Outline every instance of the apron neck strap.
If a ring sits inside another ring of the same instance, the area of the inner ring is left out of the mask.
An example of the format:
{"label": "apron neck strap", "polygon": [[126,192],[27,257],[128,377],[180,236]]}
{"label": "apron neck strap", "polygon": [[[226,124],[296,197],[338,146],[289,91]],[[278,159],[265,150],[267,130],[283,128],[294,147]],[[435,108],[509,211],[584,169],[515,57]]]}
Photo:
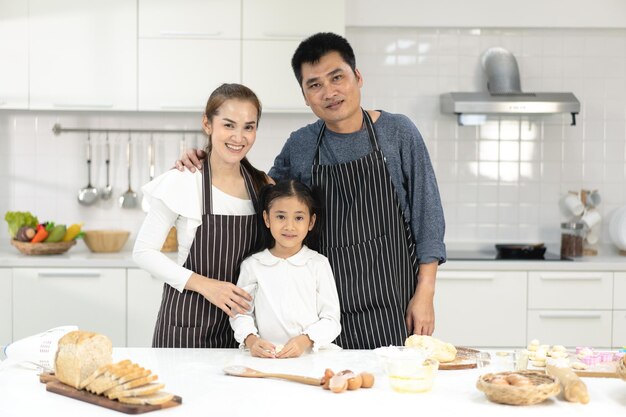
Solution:
{"label": "apron neck strap", "polygon": [[[373,123],[371,118],[368,112],[362,109],[363,121],[366,127],[368,133],[368,137],[373,151],[378,151],[379,148],[375,132],[373,128]],[[320,165],[320,149],[321,143],[326,129],[326,125],[327,124],[323,123],[317,138],[316,151],[315,164]]]}
{"label": "apron neck strap", "polygon": [[[203,161],[204,187],[202,187],[203,197],[203,201],[202,214],[213,214],[212,197],[212,191],[211,168],[209,161],[210,157],[210,153]],[[240,164],[240,170],[249,196],[252,201],[255,211],[258,211],[258,198],[250,175],[246,169],[245,169],[243,164]]]}

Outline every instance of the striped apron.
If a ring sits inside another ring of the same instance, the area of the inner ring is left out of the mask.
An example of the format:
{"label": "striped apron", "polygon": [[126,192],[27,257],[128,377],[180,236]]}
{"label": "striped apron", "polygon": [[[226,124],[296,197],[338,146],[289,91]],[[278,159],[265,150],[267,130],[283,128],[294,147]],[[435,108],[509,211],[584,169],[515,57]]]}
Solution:
{"label": "striped apron", "polygon": [[[208,157],[204,160],[203,179],[204,184],[203,191],[202,224],[197,228],[196,235],[184,267],[203,276],[229,282],[236,283],[239,272],[240,263],[262,237],[256,215],[212,215],[211,175]],[[153,347],[184,348],[234,348],[238,346],[230,327],[228,315],[196,292],[188,290],[180,292],[169,285],[164,284],[162,301],[158,315],[152,343]],[[249,174],[242,165],[241,170],[249,196],[257,208],[257,197]]]}
{"label": "striped apron", "polygon": [[364,157],[351,162],[334,165],[320,165],[320,146],[326,129],[324,124],[317,138],[316,158],[312,168],[312,184],[321,188],[325,199],[325,225],[320,237],[320,252],[329,258],[335,278],[341,305],[342,332],[335,342],[341,346],[350,349],[371,349],[382,346],[393,345],[403,346],[408,333],[405,321],[406,309],[415,289],[418,266],[411,230],[402,213],[396,193],[382,153],[379,147],[369,113],[362,111],[373,151]]}

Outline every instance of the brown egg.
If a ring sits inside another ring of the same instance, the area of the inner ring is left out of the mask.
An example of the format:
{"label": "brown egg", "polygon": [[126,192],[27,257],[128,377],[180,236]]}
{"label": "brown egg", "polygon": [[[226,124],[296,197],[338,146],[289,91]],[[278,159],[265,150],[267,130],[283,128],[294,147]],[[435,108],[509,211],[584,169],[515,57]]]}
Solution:
{"label": "brown egg", "polygon": [[359,375],[352,376],[354,377],[348,379],[348,390],[356,390],[362,387],[363,383],[362,377],[359,373]]}
{"label": "brown egg", "polygon": [[331,369],[327,368],[325,371],[324,375],[322,378],[322,385],[323,389],[329,390],[331,388],[329,387],[330,379],[335,375],[334,373]]}
{"label": "brown egg", "polygon": [[374,384],[375,379],[373,374],[366,372],[362,372],[360,375],[362,379],[362,383],[361,387],[364,388],[371,388]]}
{"label": "brown egg", "polygon": [[489,382],[495,385],[509,385],[509,383],[505,378],[501,377],[495,377]]}
{"label": "brown egg", "polygon": [[511,384],[517,387],[531,386],[532,384],[529,378],[522,376],[515,381]]}
{"label": "brown egg", "polygon": [[506,380],[509,384],[514,385],[516,381],[517,381],[521,378],[526,378],[518,374],[512,373],[505,377]]}
{"label": "brown egg", "polygon": [[348,385],[346,376],[340,375],[335,375],[330,379],[329,386],[330,390],[335,393],[341,393],[347,390]]}

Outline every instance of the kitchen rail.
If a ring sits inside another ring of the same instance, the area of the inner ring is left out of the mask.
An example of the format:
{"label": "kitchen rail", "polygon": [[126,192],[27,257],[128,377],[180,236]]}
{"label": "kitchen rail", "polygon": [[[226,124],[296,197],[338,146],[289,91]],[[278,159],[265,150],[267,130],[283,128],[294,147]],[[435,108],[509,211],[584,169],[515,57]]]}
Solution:
{"label": "kitchen rail", "polygon": [[127,129],[105,128],[65,128],[61,126],[62,125],[58,123],[53,125],[52,131],[53,131],[55,135],[59,135],[63,133],[74,133],[78,132],[89,133],[96,133],[100,132],[105,133],[147,133],[170,134],[192,134],[205,133],[201,130],[175,129]]}

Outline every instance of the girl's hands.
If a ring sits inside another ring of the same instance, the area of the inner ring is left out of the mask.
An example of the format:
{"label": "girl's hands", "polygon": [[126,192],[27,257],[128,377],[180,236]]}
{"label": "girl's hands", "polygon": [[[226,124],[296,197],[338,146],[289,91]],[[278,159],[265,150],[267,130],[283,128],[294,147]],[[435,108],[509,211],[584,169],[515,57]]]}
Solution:
{"label": "girl's hands", "polygon": [[248,347],[252,356],[264,358],[275,358],[275,346],[271,343],[252,334],[250,334],[245,340],[245,346]]}
{"label": "girl's hands", "polygon": [[248,302],[253,299],[248,293],[241,288],[231,283],[208,278],[195,273],[194,272],[187,282],[185,289],[193,290],[204,296],[207,300],[221,309],[230,317],[234,318],[236,314],[244,314],[251,308]]}
{"label": "girl's hands", "polygon": [[289,340],[278,354],[275,355],[276,358],[292,358],[301,356],[305,352],[309,350],[313,345],[313,343],[310,338],[306,335],[299,335]]}

